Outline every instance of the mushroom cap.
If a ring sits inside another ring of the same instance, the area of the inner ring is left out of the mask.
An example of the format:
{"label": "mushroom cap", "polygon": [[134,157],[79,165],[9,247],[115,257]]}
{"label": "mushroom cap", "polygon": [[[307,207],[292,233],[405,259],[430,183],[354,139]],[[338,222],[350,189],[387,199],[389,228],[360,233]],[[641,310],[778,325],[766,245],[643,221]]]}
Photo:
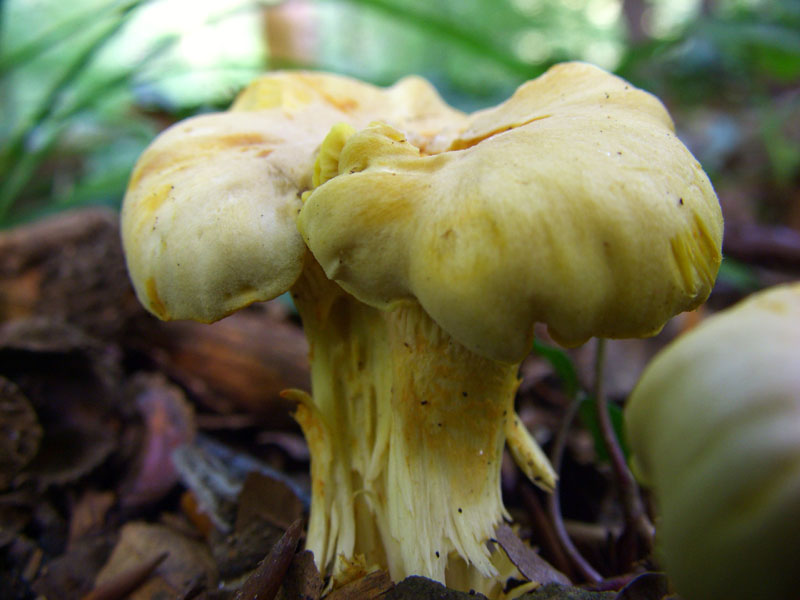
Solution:
{"label": "mushroom cap", "polygon": [[800,283],[767,289],[712,317],[668,346],[648,365],[625,407],[625,429],[633,454],[633,466],[638,477],[652,487],[659,514],[657,540],[668,574],[686,600],[728,600],[796,597],[800,581],[797,565],[800,555]]}
{"label": "mushroom cap", "polygon": [[288,290],[300,275],[307,250],[294,224],[302,192],[310,188],[315,157],[319,144],[333,125],[342,121],[362,128],[378,116],[412,131],[422,145],[434,134],[433,122],[459,122],[464,115],[448,107],[425,80],[410,77],[385,90],[345,77],[320,73],[278,72],[257,79],[238,96],[230,111],[191,118],[166,129],[142,154],[132,175],[122,208],[122,237],[130,275],[141,303],[161,319],[193,319],[210,323],[253,302],[271,299]]}
{"label": "mushroom cap", "polygon": [[472,115],[458,131],[446,130],[449,150],[434,154],[414,146],[403,132],[379,123],[349,137],[340,154],[338,175],[312,191],[299,214],[297,227],[327,275],[360,300],[381,308],[417,300],[434,320],[455,339],[479,354],[501,361],[517,362],[529,351],[535,322],[546,323],[552,336],[563,345],[578,345],[593,336],[634,337],[656,334],[673,314],[699,306],[710,292],[721,258],[722,218],[717,198],[700,165],[675,135],[669,114],[655,97],[594,66],[568,62],[523,85],[506,103]]}

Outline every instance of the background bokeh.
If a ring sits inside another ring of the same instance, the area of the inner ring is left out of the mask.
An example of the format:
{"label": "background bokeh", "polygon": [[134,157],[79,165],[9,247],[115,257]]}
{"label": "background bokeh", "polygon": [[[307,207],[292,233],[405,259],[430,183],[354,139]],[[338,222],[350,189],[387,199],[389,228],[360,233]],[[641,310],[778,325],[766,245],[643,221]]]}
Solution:
{"label": "background bokeh", "polygon": [[198,112],[223,109],[247,82],[264,70],[287,68],[324,69],[387,85],[412,72],[429,78],[449,102],[468,111],[502,101],[516,86],[560,60],[587,60],[613,71],[661,97],[671,110],[680,134],[713,178],[729,222],[780,224],[800,231],[800,0],[289,0],[284,2],[241,0],[3,0],[0,7],[0,226],[4,228],[68,208],[92,204],[119,206],[134,160],[156,133],[175,120]]}

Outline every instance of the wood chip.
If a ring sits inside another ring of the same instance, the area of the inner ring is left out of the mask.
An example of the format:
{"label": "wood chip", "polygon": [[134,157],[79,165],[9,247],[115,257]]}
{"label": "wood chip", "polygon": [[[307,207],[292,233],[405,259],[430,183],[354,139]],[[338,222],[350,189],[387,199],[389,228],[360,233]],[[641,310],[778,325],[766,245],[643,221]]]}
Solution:
{"label": "wood chip", "polygon": [[302,520],[298,519],[290,527],[270,552],[246,581],[236,596],[236,600],[271,600],[275,598],[279,590],[294,556],[299,541],[302,533]]}
{"label": "wood chip", "polygon": [[370,573],[359,579],[350,582],[326,595],[326,600],[369,600],[376,599],[381,597],[394,587],[389,574],[385,571],[379,570]]}

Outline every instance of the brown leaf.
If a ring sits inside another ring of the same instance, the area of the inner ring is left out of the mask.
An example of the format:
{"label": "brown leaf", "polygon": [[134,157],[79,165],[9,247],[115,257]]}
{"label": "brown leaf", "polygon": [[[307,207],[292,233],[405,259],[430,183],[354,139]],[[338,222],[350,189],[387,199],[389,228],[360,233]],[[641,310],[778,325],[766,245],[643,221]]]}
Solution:
{"label": "brown leaf", "polygon": [[393,588],[393,584],[387,571],[379,570],[367,574],[363,577],[350,582],[335,590],[326,596],[326,600],[370,600],[383,597],[387,592]]}
{"label": "brown leaf", "polygon": [[296,550],[302,531],[302,520],[298,519],[287,530],[283,536],[245,582],[242,588],[236,595],[236,600],[272,600],[277,595]]}
{"label": "brown leaf", "polygon": [[303,510],[303,504],[293,490],[284,482],[257,472],[251,472],[247,477],[240,492],[238,506],[235,529],[240,532],[250,522],[257,519],[285,529],[302,516]]}
{"label": "brown leaf", "polygon": [[94,584],[94,580],[113,547],[114,543],[111,535],[98,535],[83,538],[73,543],[65,553],[50,561],[41,569],[32,586],[37,595],[48,598],[62,598],[66,599],[79,598],[90,591]]}
{"label": "brown leaf", "polygon": [[496,528],[495,535],[495,540],[506,553],[511,561],[528,580],[542,584],[555,583],[567,585],[571,583],[568,578],[542,558],[535,551],[522,541],[508,525],[503,523]]}
{"label": "brown leaf", "polygon": [[99,533],[103,530],[107,514],[114,504],[116,497],[114,493],[110,491],[87,490],[76,503],[72,510],[69,523],[69,532],[68,543],[70,547],[79,540],[90,535]]}
{"label": "brown leaf", "polygon": [[239,501],[239,493],[248,475],[255,471],[285,482],[302,499],[305,507],[310,503],[303,487],[285,474],[265,464],[251,455],[216,441],[199,433],[192,443],[181,445],[173,454],[173,461],[180,475],[182,483],[192,491],[199,507],[212,521],[221,532],[231,531],[235,519],[236,507]]}
{"label": "brown leaf", "polygon": [[130,600],[151,600],[159,595],[166,599],[177,599],[181,597],[196,585],[198,581],[204,581],[208,587],[216,586],[218,578],[217,569],[206,547],[198,542],[167,526],[140,522],[130,522],[121,529],[120,538],[108,560],[96,578],[95,585],[100,587],[114,581],[119,577],[139,567],[148,560],[163,553],[169,554],[164,561],[148,579],[129,596]]}
{"label": "brown leaf", "polygon": [[82,600],[124,600],[148,579],[153,572],[168,556],[168,552],[163,552],[155,556],[145,560],[140,564],[120,573],[106,581],[103,585],[97,586],[88,594]]}

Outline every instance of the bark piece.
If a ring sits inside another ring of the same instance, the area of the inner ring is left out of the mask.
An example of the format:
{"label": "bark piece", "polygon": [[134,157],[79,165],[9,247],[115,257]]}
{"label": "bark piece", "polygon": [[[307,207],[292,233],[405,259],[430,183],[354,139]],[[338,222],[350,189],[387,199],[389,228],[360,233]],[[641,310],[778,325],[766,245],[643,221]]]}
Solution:
{"label": "bark piece", "polygon": [[322,594],[324,582],[314,562],[313,553],[307,550],[296,553],[287,571],[281,590],[278,596],[279,600],[319,600]]}
{"label": "bark piece", "polygon": [[292,388],[309,389],[308,346],[300,327],[272,317],[268,311],[251,308],[209,325],[185,321],[163,323],[150,318],[137,321],[137,328],[126,341],[151,357],[168,376],[192,392],[206,407],[223,414],[242,413],[255,416],[255,424],[267,424],[271,428],[296,428],[290,414],[295,405],[279,396],[281,391]]}
{"label": "bark piece", "polygon": [[93,209],[66,212],[0,234],[0,321],[46,315],[51,319],[69,322],[101,339],[109,339],[119,335],[130,317],[141,312],[128,279],[121,247],[116,213],[108,209]]}
{"label": "bark piece", "polygon": [[42,436],[42,430],[35,412],[28,399],[16,385],[0,375],[0,490],[8,487],[15,475],[31,461],[38,451]]}
{"label": "bark piece", "polygon": [[363,577],[350,582],[335,590],[326,596],[326,600],[374,600],[379,598],[383,598],[386,593],[394,587],[388,572],[379,570],[367,574]]}
{"label": "bark piece", "polygon": [[0,373],[17,384],[30,401],[44,432],[37,454],[19,475],[16,481],[32,480],[40,486],[59,485],[77,480],[104,462],[118,445],[117,433],[120,429],[124,406],[120,401],[121,370],[117,353],[70,324],[43,318],[32,318],[0,324]]}
{"label": "bark piece", "polygon": [[277,595],[289,567],[295,554],[296,548],[302,533],[302,520],[298,519],[289,528],[274,547],[244,584],[242,588],[236,596],[236,600],[272,600]]}

